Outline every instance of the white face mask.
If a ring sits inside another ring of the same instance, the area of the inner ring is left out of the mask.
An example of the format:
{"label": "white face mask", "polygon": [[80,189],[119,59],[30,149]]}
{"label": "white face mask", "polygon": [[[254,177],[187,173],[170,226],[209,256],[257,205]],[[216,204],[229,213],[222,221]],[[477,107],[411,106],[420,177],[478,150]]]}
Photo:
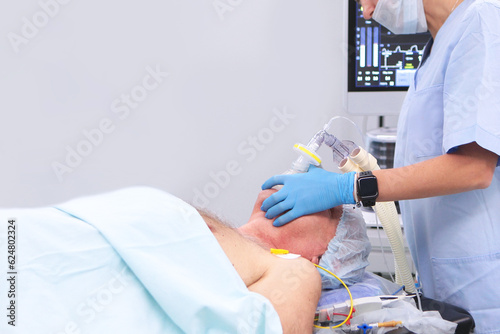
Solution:
{"label": "white face mask", "polygon": [[412,34],[428,31],[423,4],[423,0],[379,0],[374,11],[372,18],[395,34]]}

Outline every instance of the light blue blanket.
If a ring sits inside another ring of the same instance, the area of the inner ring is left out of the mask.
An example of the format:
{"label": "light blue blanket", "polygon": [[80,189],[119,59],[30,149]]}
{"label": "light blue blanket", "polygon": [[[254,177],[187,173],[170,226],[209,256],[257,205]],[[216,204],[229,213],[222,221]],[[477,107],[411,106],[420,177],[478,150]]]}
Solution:
{"label": "light blue blanket", "polygon": [[277,313],[267,299],[248,290],[201,217],[194,208],[172,195],[149,188],[130,188],[107,194],[78,199],[50,208],[0,210],[0,249],[4,252],[1,267],[6,268],[7,219],[15,217],[17,224],[16,255],[16,314],[15,327],[7,324],[7,282],[3,277],[0,284],[2,311],[0,333],[80,334],[124,333],[281,333],[281,326]]}

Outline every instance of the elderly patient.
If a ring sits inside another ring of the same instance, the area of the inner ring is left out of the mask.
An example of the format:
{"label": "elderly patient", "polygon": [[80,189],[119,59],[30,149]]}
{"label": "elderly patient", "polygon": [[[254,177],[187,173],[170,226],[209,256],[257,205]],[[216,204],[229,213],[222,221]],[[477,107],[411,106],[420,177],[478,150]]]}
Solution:
{"label": "elderly patient", "polygon": [[268,222],[254,228],[252,224],[244,225],[251,228],[240,228],[240,231],[253,231],[248,234],[254,237],[249,238],[223,223],[215,217],[200,210],[200,213],[221,247],[248,289],[269,299],[279,316],[284,333],[303,333],[312,332],[313,318],[320,295],[321,289],[320,276],[310,262],[303,258],[291,259],[283,259],[271,254],[266,240],[270,239],[257,237],[261,232],[265,232],[266,228],[259,228],[266,226]]}
{"label": "elderly patient", "polygon": [[[30,209],[0,209],[0,219],[5,222],[16,221],[16,273],[0,282],[0,290],[16,292],[9,302],[7,316],[16,326],[0,323],[0,332],[5,333],[111,333],[256,333],[311,333],[314,314],[321,290],[321,277],[310,261],[317,262],[335,271],[336,264],[350,258],[337,256],[344,253],[340,245],[351,238],[346,234],[351,215],[345,207],[305,217],[277,230],[260,212],[261,202],[273,191],[261,192],[248,223],[238,230],[227,226],[214,217],[196,209],[174,196],[155,189],[138,187],[77,199],[51,207]],[[284,259],[271,254],[269,247],[287,249],[305,258]],[[11,233],[0,228],[0,245],[6,242]],[[322,277],[323,286],[329,281]]]}
{"label": "elderly patient", "polygon": [[[94,196],[84,197],[50,207],[27,209],[0,209],[0,221],[11,221],[16,244],[14,272],[0,283],[0,291],[13,291],[6,312],[12,324],[0,323],[0,333],[49,333],[54,334],[113,333],[302,333],[311,332],[315,309],[321,292],[321,281],[318,272],[308,260],[301,258],[291,260],[279,258],[235,229],[227,226],[214,217],[201,212],[174,196],[156,189],[137,187]],[[0,246],[6,244],[12,233],[0,228]]]}
{"label": "elderly patient", "polygon": [[[318,264],[320,258],[327,250],[329,242],[333,239],[343,211],[341,207],[296,219],[293,223],[279,228],[272,226],[273,220],[266,219],[263,212],[260,208],[264,200],[276,190],[266,190],[259,193],[250,218],[246,224],[236,230],[229,227],[213,216],[201,210],[199,212],[218,241],[222,248],[249,290],[259,293],[268,298],[278,313],[285,332],[291,332],[302,333],[311,332],[313,319],[319,296],[320,286],[319,275],[309,262]],[[271,248],[286,249],[293,253],[301,255],[302,258],[292,260],[282,259],[270,253]]]}
{"label": "elderly patient", "polygon": [[[248,223],[237,229],[241,235],[212,216],[200,211],[202,216],[249,290],[259,293],[268,298],[280,316],[284,331],[302,333],[311,332],[313,317],[319,297],[318,292],[320,288],[317,273],[310,273],[311,265],[308,261],[318,264],[323,255],[330,249],[331,255],[321,264],[347,280],[360,277],[363,272],[366,260],[367,252],[363,237],[365,233],[364,229],[358,230],[351,223],[347,229],[346,217],[353,216],[352,212],[340,206],[329,210],[301,217],[289,224],[278,228],[273,226],[273,220],[265,219],[264,212],[260,209],[263,201],[276,190],[265,190],[259,193]],[[301,255],[303,259],[291,260],[284,260],[270,254],[270,248],[286,249],[295,254]],[[354,259],[359,273],[354,273],[348,262]],[[338,225],[341,224],[341,238],[335,238]],[[329,287],[331,278],[324,277],[325,287]],[[352,245],[356,241],[352,234],[363,242]],[[349,239],[345,236],[348,229],[351,233]],[[363,220],[356,216],[356,224]],[[343,270],[347,260],[348,271]],[[340,284],[334,279],[334,288]],[[360,249],[352,250],[353,246]],[[260,280],[255,283],[255,278]]]}

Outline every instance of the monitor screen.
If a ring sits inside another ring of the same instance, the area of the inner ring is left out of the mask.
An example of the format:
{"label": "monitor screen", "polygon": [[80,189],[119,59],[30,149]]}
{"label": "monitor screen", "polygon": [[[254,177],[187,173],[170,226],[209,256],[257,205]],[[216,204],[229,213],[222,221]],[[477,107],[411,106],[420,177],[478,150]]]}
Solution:
{"label": "monitor screen", "polygon": [[348,46],[344,85],[345,89],[344,107],[348,113],[362,115],[398,115],[406,93],[423,55],[424,48],[431,36],[427,33],[403,35],[395,35],[374,20],[364,20],[361,8],[355,1],[347,1],[345,14],[346,20],[346,42]]}

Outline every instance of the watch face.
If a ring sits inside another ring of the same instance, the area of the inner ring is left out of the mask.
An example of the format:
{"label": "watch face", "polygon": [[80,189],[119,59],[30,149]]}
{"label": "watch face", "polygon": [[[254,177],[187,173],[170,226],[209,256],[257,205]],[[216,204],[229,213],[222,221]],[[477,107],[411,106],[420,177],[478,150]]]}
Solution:
{"label": "watch face", "polygon": [[378,188],[377,181],[376,177],[372,176],[373,177],[367,177],[359,180],[360,183],[359,188],[359,195],[362,197],[376,197],[378,194]]}

